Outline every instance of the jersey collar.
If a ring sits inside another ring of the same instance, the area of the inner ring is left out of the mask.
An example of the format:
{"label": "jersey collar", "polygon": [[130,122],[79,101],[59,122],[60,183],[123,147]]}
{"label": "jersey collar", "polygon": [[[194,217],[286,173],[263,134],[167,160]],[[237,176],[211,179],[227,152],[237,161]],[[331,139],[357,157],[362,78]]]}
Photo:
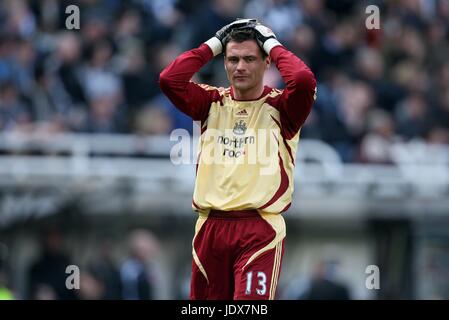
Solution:
{"label": "jersey collar", "polygon": [[264,89],[261,95],[256,99],[243,100],[235,99],[234,94],[233,88],[231,85],[230,89],[230,93],[233,100],[238,101],[256,101],[260,99],[264,96],[268,94],[268,93],[273,89],[267,86],[264,86]]}

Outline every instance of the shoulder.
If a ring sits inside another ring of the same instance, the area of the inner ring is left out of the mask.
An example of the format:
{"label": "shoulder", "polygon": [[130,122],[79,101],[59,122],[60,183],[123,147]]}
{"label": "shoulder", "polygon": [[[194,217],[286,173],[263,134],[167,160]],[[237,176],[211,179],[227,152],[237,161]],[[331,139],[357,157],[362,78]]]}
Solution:
{"label": "shoulder", "polygon": [[269,88],[271,89],[266,96],[265,101],[268,104],[274,107],[276,107],[279,105],[281,97],[282,97],[283,90],[281,89],[273,88]]}
{"label": "shoulder", "polygon": [[271,88],[270,87],[271,91],[268,94],[268,98],[274,98],[281,95],[283,93],[283,89]]}
{"label": "shoulder", "polygon": [[231,96],[231,92],[229,87],[227,88],[221,87],[217,87],[206,84],[198,84],[198,86],[199,86],[207,92],[208,92],[211,97],[213,101],[222,101],[224,97],[225,98],[229,98]]}
{"label": "shoulder", "polygon": [[213,86],[206,84],[198,84],[200,87],[207,91],[215,91],[219,94],[223,96],[227,96],[230,95],[230,88],[218,87]]}
{"label": "shoulder", "polygon": [[218,90],[218,88],[207,84],[198,84],[198,86],[199,86],[203,89],[207,91],[213,91]]}

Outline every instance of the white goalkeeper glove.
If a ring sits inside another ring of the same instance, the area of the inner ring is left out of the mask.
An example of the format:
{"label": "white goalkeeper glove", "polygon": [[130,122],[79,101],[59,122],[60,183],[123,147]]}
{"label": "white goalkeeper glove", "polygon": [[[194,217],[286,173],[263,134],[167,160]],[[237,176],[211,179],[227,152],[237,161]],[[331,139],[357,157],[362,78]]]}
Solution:
{"label": "white goalkeeper glove", "polygon": [[254,28],[256,32],[256,37],[259,44],[264,50],[268,55],[269,55],[272,48],[281,44],[277,39],[273,31],[269,28],[261,24],[257,24]]}

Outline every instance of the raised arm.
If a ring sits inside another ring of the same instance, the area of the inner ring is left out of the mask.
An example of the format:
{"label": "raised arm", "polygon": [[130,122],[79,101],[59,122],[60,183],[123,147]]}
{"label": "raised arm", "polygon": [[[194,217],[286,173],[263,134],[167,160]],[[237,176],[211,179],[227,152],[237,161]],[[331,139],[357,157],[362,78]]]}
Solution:
{"label": "raised arm", "polygon": [[279,99],[279,105],[281,116],[281,123],[285,132],[289,138],[295,136],[307,118],[311,110],[316,97],[316,80],[312,72],[303,61],[282,46],[275,46],[271,52],[270,56],[275,63],[286,85],[284,90]]}
{"label": "raised arm", "polygon": [[209,92],[195,83],[191,81],[192,76],[202,68],[207,62],[213,58],[213,53],[210,47],[203,43],[200,47],[183,53],[179,56],[161,72],[159,79],[159,84],[162,91],[177,108],[189,116],[194,120],[204,120],[207,116],[212,99],[212,92]]}
{"label": "raised arm", "polygon": [[309,114],[316,97],[316,80],[314,75],[305,63],[299,58],[280,44],[271,30],[264,26],[260,25],[255,27],[258,40],[260,44],[269,55],[281,74],[286,86],[283,92],[280,96],[273,99],[272,103],[278,107],[280,112],[282,129],[287,138],[293,137],[299,130],[305,121]]}

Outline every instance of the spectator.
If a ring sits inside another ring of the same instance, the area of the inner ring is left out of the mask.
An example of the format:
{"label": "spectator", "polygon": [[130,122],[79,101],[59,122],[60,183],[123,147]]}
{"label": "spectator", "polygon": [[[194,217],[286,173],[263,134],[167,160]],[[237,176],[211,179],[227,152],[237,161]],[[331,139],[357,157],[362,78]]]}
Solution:
{"label": "spectator", "polygon": [[[98,93],[98,95],[92,96],[90,100],[90,110],[85,123],[81,130],[85,132],[94,133],[123,133],[127,132],[127,120],[124,113],[125,112],[124,107],[121,103],[121,97],[112,93],[113,88],[117,88],[111,81],[110,86],[102,93]],[[104,84],[111,79],[106,78],[101,80]]]}
{"label": "spectator", "polygon": [[130,111],[135,112],[138,107],[152,98],[159,93],[154,85],[156,77],[154,70],[147,64],[144,56],[143,45],[139,40],[127,40],[127,49],[124,49],[122,54],[121,69],[121,75],[126,103],[129,105]]}
{"label": "spectator", "polygon": [[392,164],[391,148],[394,143],[399,141],[398,137],[394,134],[395,131],[393,119],[390,114],[380,109],[376,109],[371,112],[368,117],[368,124],[369,132],[364,137],[361,143],[361,154],[360,156],[362,161],[371,163]]}
{"label": "spectator", "polygon": [[145,230],[139,230],[134,230],[129,236],[129,256],[122,265],[120,271],[122,283],[122,298],[126,300],[149,300],[154,299],[158,294],[154,291],[157,287],[157,276],[154,272],[154,262],[152,261],[158,249],[157,241],[153,234]]}
{"label": "spectator", "polygon": [[72,103],[76,105],[85,105],[87,101],[85,92],[82,86],[82,81],[80,72],[81,46],[80,40],[76,34],[66,32],[59,34],[57,49],[55,53],[55,60],[54,62],[57,66],[56,71],[62,82],[66,90],[69,94],[72,100]]}
{"label": "spectator", "polygon": [[[84,278],[84,282],[89,286],[86,291],[82,293],[81,297],[90,299],[90,297],[94,297],[94,299],[113,300],[121,299],[121,285],[120,272],[116,266],[112,254],[112,244],[108,241],[103,241],[100,246],[99,252],[95,259],[90,263],[86,269],[86,278]],[[82,289],[83,279],[81,281],[80,289]]]}
{"label": "spectator", "polygon": [[105,283],[99,274],[92,271],[88,269],[81,271],[80,278],[80,290],[76,292],[80,300],[100,300],[105,299],[106,291]]}
{"label": "spectator", "polygon": [[71,128],[77,127],[76,123],[71,123],[70,113],[74,112],[70,97],[65,90],[62,84],[56,76],[42,66],[37,66],[35,72],[36,84],[31,92],[32,110],[33,117],[37,130],[47,132],[62,132]]}
{"label": "spectator", "polygon": [[397,105],[395,111],[395,117],[397,125],[397,132],[407,140],[415,138],[424,138],[431,124],[430,123],[429,107],[426,102],[426,101],[422,95],[413,92]]}
{"label": "spectator", "polygon": [[347,286],[336,279],[336,269],[340,261],[331,259],[326,259],[319,262],[315,267],[313,271],[312,278],[307,289],[297,297],[300,300],[350,300],[350,292]]}
{"label": "spectator", "polygon": [[[164,107],[155,103],[150,103],[145,105],[136,116],[134,126],[137,133],[145,135],[157,135],[170,134],[170,132],[173,127],[171,118],[168,110],[164,109]],[[192,123],[190,120],[190,126]]]}
{"label": "spectator", "polygon": [[16,87],[10,82],[5,82],[7,83],[0,84],[0,131],[27,131],[31,129],[32,124],[32,120],[30,112],[27,105],[20,99],[18,91]]}
{"label": "spectator", "polygon": [[75,297],[73,291],[66,288],[66,280],[67,274],[65,273],[67,266],[71,265],[70,259],[67,256],[63,249],[63,240],[61,232],[57,229],[51,229],[43,234],[43,238],[41,243],[42,247],[41,257],[31,265],[29,272],[28,299],[54,299],[58,300],[63,299],[74,299]]}

